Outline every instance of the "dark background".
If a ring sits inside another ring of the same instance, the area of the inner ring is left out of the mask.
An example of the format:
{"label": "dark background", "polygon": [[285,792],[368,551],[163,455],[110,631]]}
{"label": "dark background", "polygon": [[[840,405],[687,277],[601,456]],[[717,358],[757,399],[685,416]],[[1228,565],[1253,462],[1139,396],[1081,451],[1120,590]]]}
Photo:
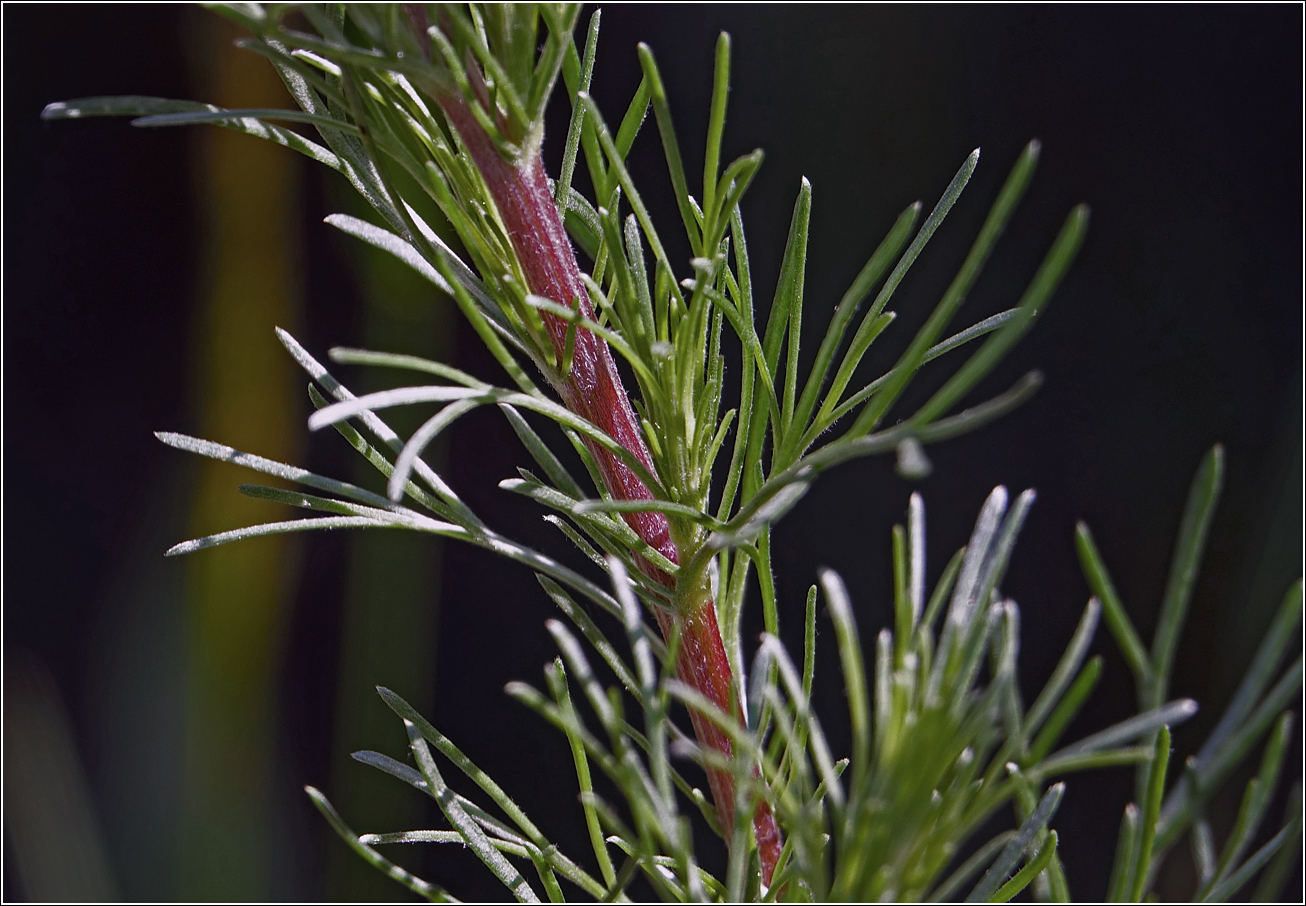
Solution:
{"label": "dark background", "polygon": [[[633,45],[643,39],[658,53],[683,147],[702,148],[716,32],[731,31],[735,57],[724,159],[762,146],[768,158],[744,205],[758,298],[769,299],[800,175],[814,183],[805,340],[813,350],[833,305],[900,210],[918,198],[930,207],[971,148],[984,149],[972,184],[892,303],[900,318],[869,358],[887,368],[950,280],[1011,163],[1031,136],[1043,140],[1043,159],[1027,198],[956,323],[956,329],[1013,305],[1072,205],[1092,204],[1089,239],[1046,316],[968,403],[1001,391],[1033,367],[1047,378],[1035,400],[981,432],[929,449],[935,472],[917,486],[927,502],[931,584],[995,484],[1040,491],[1005,584],[1024,614],[1021,678],[1030,699],[1045,680],[1089,597],[1072,550],[1075,519],[1088,521],[1142,635],[1150,637],[1188,482],[1211,444],[1225,444],[1227,475],[1171,690],[1204,706],[1175,736],[1177,758],[1193,753],[1220,714],[1286,587],[1302,572],[1302,14],[1299,7],[684,7],[617,6],[605,10],[594,95],[616,121],[640,78]],[[308,782],[347,802],[366,769],[342,763],[342,669],[361,543],[344,536],[300,538],[285,571],[292,579],[273,689],[275,767],[260,846],[273,869],[212,853],[201,873],[185,853],[185,770],[179,765],[186,715],[186,561],[161,559],[165,547],[192,534],[195,465],[150,437],[151,430],[198,430],[204,403],[195,358],[204,321],[196,314],[203,257],[202,130],[138,131],[119,121],[40,123],[44,103],[93,94],[136,93],[207,100],[199,58],[212,24],[193,7],[7,6],[4,12],[4,635],[7,697],[14,663],[54,679],[84,779],[87,821],[117,893],[127,898],[376,897],[401,891],[363,878],[298,790]],[[536,681],[553,650],[541,623],[554,613],[527,570],[463,546],[417,546],[378,573],[377,583],[430,590],[419,682],[406,692],[575,856],[586,850],[564,742],[500,692],[508,679]],[[842,572],[867,639],[890,616],[889,532],[912,490],[885,459],[849,464],[825,476],[774,534],[784,635],[796,644],[803,593],[821,564]],[[390,336],[388,348],[443,349],[459,366],[497,382],[495,368],[461,320],[440,316],[441,337],[420,336],[421,315],[386,315],[384,264],[369,263],[320,218],[351,203],[334,174],[305,164],[293,256],[303,275],[296,334],[313,352]],[[491,413],[464,418],[439,456],[449,482],[496,528],[565,556],[532,507],[496,489],[526,458],[506,425]],[[1080,900],[1101,897],[1131,773],[1076,778],[1056,820],[1072,890]],[[468,853],[407,851],[400,858],[462,898],[498,898],[501,892]],[[1070,733],[1083,735],[1131,712],[1134,690],[1105,629],[1093,647],[1107,656],[1104,681]],[[659,223],[678,223],[650,119],[631,164]],[[828,728],[843,708],[828,622],[823,615],[818,689]],[[304,443],[301,462],[330,475],[354,476],[334,437]],[[360,744],[402,755],[402,730],[370,696],[364,722],[383,729]],[[1185,842],[1162,880],[1162,898],[1191,895]],[[18,874],[7,806],[4,896],[30,895]],[[1211,817],[1222,841],[1241,791],[1218,798]],[[956,367],[939,363],[904,402],[903,413]],[[566,110],[554,110],[545,156],[556,169]],[[383,658],[350,688],[390,683]],[[376,823],[341,806],[358,830],[400,829]],[[255,323],[249,342],[270,342],[270,324]],[[689,150],[686,165],[695,186],[702,152]],[[1297,729],[1290,764],[1301,763]]]}

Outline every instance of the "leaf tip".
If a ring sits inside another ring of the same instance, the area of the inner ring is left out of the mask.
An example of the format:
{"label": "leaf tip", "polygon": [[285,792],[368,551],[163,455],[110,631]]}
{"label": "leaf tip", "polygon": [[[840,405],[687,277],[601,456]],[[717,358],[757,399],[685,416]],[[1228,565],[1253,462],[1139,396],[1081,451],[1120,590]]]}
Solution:
{"label": "leaf tip", "polygon": [[54,102],[46,105],[39,116],[43,120],[70,118],[78,118],[81,112],[75,108],[70,108],[66,102]]}

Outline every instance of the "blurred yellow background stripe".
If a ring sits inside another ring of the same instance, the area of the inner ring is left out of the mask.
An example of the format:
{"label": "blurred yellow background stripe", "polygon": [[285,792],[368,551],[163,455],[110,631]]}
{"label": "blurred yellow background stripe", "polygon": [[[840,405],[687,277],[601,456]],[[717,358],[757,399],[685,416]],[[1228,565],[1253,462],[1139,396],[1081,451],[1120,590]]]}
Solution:
{"label": "blurred yellow background stripe", "polygon": [[[284,629],[296,587],[299,538],[273,536],[221,547],[188,559],[189,642],[185,769],[178,892],[182,898],[255,900],[268,895],[272,869],[273,785],[277,680],[285,646]],[[293,362],[275,339],[273,325],[295,328],[302,306],[300,203],[303,164],[294,152],[228,129],[205,129],[195,133],[203,148],[196,166],[204,230],[195,336],[201,436],[281,461],[296,461],[307,408]],[[234,48],[235,30],[211,15],[204,20],[207,53],[201,55],[210,89],[206,99],[227,107],[283,107],[291,102],[275,72],[262,57]],[[237,485],[254,480],[249,471],[205,459],[199,468],[191,524],[193,536],[291,517],[284,506],[244,498]]]}

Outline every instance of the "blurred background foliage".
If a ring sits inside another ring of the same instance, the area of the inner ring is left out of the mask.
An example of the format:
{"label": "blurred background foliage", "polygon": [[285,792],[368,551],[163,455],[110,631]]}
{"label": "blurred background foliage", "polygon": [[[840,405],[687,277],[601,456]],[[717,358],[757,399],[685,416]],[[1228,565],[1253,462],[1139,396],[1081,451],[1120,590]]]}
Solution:
{"label": "blurred background foliage", "polygon": [[[527,571],[479,551],[390,532],[266,538],[165,562],[170,543],[264,518],[235,488],[245,476],[162,447],[149,432],[176,429],[362,482],[362,469],[329,432],[308,442],[304,385],[271,332],[285,325],[316,355],[339,343],[443,358],[487,378],[495,367],[450,305],[399,264],[321,224],[327,212],[363,213],[343,181],[283,150],[222,129],[137,131],[120,121],[41,124],[44,103],[93,94],[150,94],[242,106],[291,106],[262,60],[231,48],[227,25],[194,7],[6,6],[4,14],[4,563],[4,899],[387,899],[403,893],[332,839],[300,788],[319,785],[360,831],[433,825],[423,799],[347,759],[358,747],[400,752],[403,733],[371,689],[383,682],[428,715],[568,845],[584,847],[565,742],[501,694],[505,680],[533,677],[552,651],[542,624],[552,608]],[[1010,162],[1031,136],[1043,139],[1045,155],[1028,200],[968,303],[973,320],[1006,307],[1071,204],[1093,204],[1091,235],[1048,317],[988,383],[1001,390],[1031,366],[1048,376],[1038,397],[994,426],[931,450],[935,472],[918,486],[930,507],[931,584],[994,484],[1040,490],[1006,583],[1027,614],[1020,674],[1027,690],[1045,681],[1088,596],[1072,550],[1074,520],[1087,520],[1143,635],[1153,623],[1190,474],[1212,442],[1226,444],[1227,477],[1172,689],[1204,706],[1174,737],[1183,755],[1211,729],[1289,582],[1302,573],[1302,9],[1292,8],[617,7],[606,10],[593,91],[603,109],[621,110],[639,80],[635,41],[657,50],[683,143],[701,146],[715,33],[732,32],[736,62],[724,153],[768,152],[745,209],[759,296],[768,298],[800,174],[815,185],[808,304],[831,306],[898,211],[915,198],[933,199],[974,145],[985,151],[972,187],[901,292],[899,337],[909,337],[956,264]],[[879,459],[827,474],[774,535],[783,625],[797,630],[803,591],[823,564],[842,572],[867,631],[890,619],[889,526],[902,517],[910,487]],[[531,504],[496,489],[524,458],[506,424],[486,411],[466,416],[429,458],[491,526],[565,556]],[[1067,873],[1077,899],[1100,897],[1131,772],[1075,778],[1058,818]],[[471,854],[409,848],[399,858],[467,898],[500,896]],[[1133,698],[1125,669],[1104,633],[1105,678],[1072,734],[1127,715]],[[651,201],[668,185],[652,133],[637,141],[631,168]],[[841,707],[838,670],[818,671],[817,699]],[[566,102],[555,106],[545,159],[557,168]],[[1191,871],[1180,853],[1160,892],[1191,890]],[[1217,839],[1233,821],[1237,789],[1212,806]],[[356,390],[374,389],[361,371],[346,376]],[[677,216],[666,197],[654,218]]]}

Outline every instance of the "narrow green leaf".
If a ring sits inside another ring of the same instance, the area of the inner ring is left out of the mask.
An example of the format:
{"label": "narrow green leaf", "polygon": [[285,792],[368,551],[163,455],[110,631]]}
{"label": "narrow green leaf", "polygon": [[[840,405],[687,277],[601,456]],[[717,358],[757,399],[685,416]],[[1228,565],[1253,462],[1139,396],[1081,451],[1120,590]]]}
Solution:
{"label": "narrow green leaf", "polygon": [[1253,896],[1253,902],[1270,902],[1289,899],[1282,895],[1284,886],[1291,872],[1300,864],[1303,805],[1302,785],[1299,780],[1294,786],[1288,800],[1287,810],[1289,834],[1272,861],[1263,873]]}
{"label": "narrow green leaf", "polygon": [[1056,831],[1051,831],[1035,857],[1028,862],[1015,876],[990,896],[988,902],[995,903],[1004,903],[1009,901],[1033,882],[1040,873],[1047,869],[1056,853],[1058,838]]}
{"label": "narrow green leaf", "polygon": [[[979,149],[975,149],[967,158],[959,169],[902,257],[898,262],[865,315],[857,333],[859,337],[879,315],[909,270],[961,195],[975,169],[979,158]],[[841,376],[845,387],[857,363],[852,357],[858,346],[855,338],[839,369],[834,386],[839,388]],[[833,408],[838,401],[837,396],[832,390],[822,407],[823,412]],[[861,352],[857,352],[856,358],[860,358]]]}
{"label": "narrow green leaf", "polygon": [[1129,901],[1140,903],[1152,873],[1152,856],[1158,818],[1160,813],[1169,758],[1171,737],[1168,726],[1162,726],[1157,734],[1153,759],[1148,775],[1137,853],[1135,857]]}
{"label": "narrow green leaf", "polygon": [[729,90],[730,72],[731,40],[727,33],[722,32],[718,37],[715,54],[713,89],[706,141],[703,176],[703,209],[705,213],[705,230],[719,219],[716,194],[717,173]]}
{"label": "narrow green leaf", "polygon": [[1158,708],[1132,717],[1091,735],[1055,753],[1050,759],[1070,757],[1095,752],[1135,740],[1167,726],[1178,725],[1194,715],[1198,709],[1197,703],[1190,699],[1178,699]]}
{"label": "narrow green leaf", "polygon": [[1097,599],[1093,598],[1088,603],[1071,640],[1044,688],[1027,714],[1024,723],[1027,734],[1036,732],[1047,714],[1060,703],[1063,692],[1071,682],[1084,658],[1095,634],[1101,607]]}
{"label": "narrow green leaf", "polygon": [[945,413],[997,365],[1011,348],[1023,337],[1047,308],[1051,298],[1075,258],[1087,232],[1088,206],[1080,205],[1072,210],[1057,238],[1021,299],[1014,316],[992,335],[926,404],[911,417],[913,424],[926,424]]}
{"label": "narrow green leaf", "polygon": [[[588,759],[585,752],[583,741],[573,733],[567,733],[576,770],[583,811],[592,849],[595,855],[605,887],[610,889],[615,884],[616,876],[604,839],[598,816],[591,802],[587,800],[586,794],[593,794],[593,788]],[[578,720],[567,688],[565,675],[560,661],[555,661],[562,694],[557,697],[558,704],[571,719]],[[590,27],[596,31],[595,26]]]}
{"label": "narrow green leaf", "polygon": [[1065,783],[1059,783],[1052,786],[1044,795],[1028,819],[1023,823],[1013,839],[1009,841],[993,864],[967,898],[965,902],[985,902],[1007,878],[1019,860],[1021,855],[1041,830],[1046,827],[1058,808],[1065,789]]}
{"label": "narrow green leaf", "polygon": [[1171,669],[1215,507],[1218,501],[1223,475],[1223,447],[1217,444],[1205,456],[1193,480],[1181,522],[1167,586],[1163,599],[1151,653],[1154,670],[1153,682],[1142,701],[1143,707],[1156,707],[1167,695]]}
{"label": "narrow green leaf", "polygon": [[1217,858],[1214,849],[1214,844],[1209,823],[1203,819],[1195,822],[1190,836],[1194,863],[1197,870],[1197,879],[1200,886],[1204,889],[1214,878]]}
{"label": "narrow green leaf", "polygon": [[1016,831],[1007,831],[997,835],[982,846],[927,896],[926,903],[947,902],[953,899],[953,894],[993,859],[998,852],[1015,836]]}
{"label": "narrow green leaf", "polygon": [[1276,670],[1285,650],[1290,643],[1300,638],[1298,628],[1303,610],[1303,582],[1299,579],[1292,585],[1276,613],[1272,623],[1249,665],[1246,675],[1218,724],[1203,744],[1196,757],[1199,766],[1207,764],[1226,739],[1236,731],[1243,719],[1253,707]]}
{"label": "narrow green leaf", "polygon": [[847,590],[838,574],[825,568],[818,575],[835,627],[848,704],[853,740],[851,791],[860,791],[870,768],[871,736],[870,708],[867,696],[866,674],[861,652],[861,643]]}
{"label": "narrow green leaf", "polygon": [[430,753],[422,734],[411,721],[404,720],[411,747],[421,772],[426,780],[429,794],[436,800],[442,812],[477,856],[520,902],[541,902],[521,873],[507,861],[490,842],[481,828],[471,818],[456,800],[452,791],[447,787]]}
{"label": "narrow green leaf", "polygon": [[499,406],[515,432],[533,458],[561,491],[577,498],[584,498],[584,492],[548,446],[513,406],[505,404]]}
{"label": "narrow green leaf", "polygon": [[1267,743],[1257,776],[1247,785],[1246,794],[1233,828],[1216,867],[1213,885],[1217,885],[1226,879],[1259,829],[1279,778],[1293,722],[1292,713],[1284,713],[1279,719]]}
{"label": "narrow green leaf", "polygon": [[[898,254],[919,217],[921,206],[916,202],[901,213],[886,236],[872,254],[836,307],[809,375],[795,413],[795,422],[805,426],[809,421],[836,351],[861,304]],[[856,363],[848,370],[843,386],[831,390],[831,396],[826,402],[837,403]]]}
{"label": "narrow green leaf", "polygon": [[[168,549],[164,555],[168,557],[182,555],[236,541],[262,536],[314,530],[325,530],[345,528],[412,528],[408,524],[397,522],[384,522],[374,517],[333,517],[309,518],[256,525],[211,535],[177,544]],[[448,529],[434,532],[438,534],[461,535],[464,531],[456,526],[448,525]]]}
{"label": "narrow green leaf", "polygon": [[[1083,704],[1096,686],[1101,674],[1102,656],[1095,656],[1076,677],[1031,745],[1025,760],[1026,767],[1038,764],[1058,741],[1068,725],[1078,713]],[[1026,728],[1032,730],[1037,724],[1027,721]]]}
{"label": "narrow green leaf", "polygon": [[348,827],[323,794],[312,786],[305,786],[305,791],[315,806],[345,843],[368,863],[420,896],[432,902],[457,902],[442,889],[423,880],[399,867],[366,844]]}
{"label": "narrow green leaf", "polygon": [[702,237],[690,202],[686,178],[664,85],[651,49],[647,44],[639,43],[638,50],[641,66],[651,89],[651,99],[672,183],[674,196],[684,224],[691,248],[699,257],[707,257],[711,250],[702,249]]}
{"label": "narrow green leaf", "polygon": [[1118,903],[1127,901],[1133,882],[1132,872],[1135,865],[1134,855],[1138,840],[1140,819],[1138,806],[1134,803],[1130,803],[1125,807],[1118,836],[1116,850],[1108,886],[1107,902]]}
{"label": "narrow green leaf", "polygon": [[571,184],[584,121],[584,106],[576,100],[577,92],[588,92],[593,70],[600,24],[601,10],[596,10],[590,18],[584,52],[580,67],[579,80],[577,87],[569,87],[572,103],[572,114],[565,143],[561,171],[554,190],[555,203],[563,210]]}
{"label": "narrow green leaf", "polygon": [[1198,788],[1195,793],[1185,784],[1182,790],[1177,788],[1162,811],[1161,828],[1158,832],[1158,848],[1164,849],[1177,838],[1202,802],[1216,790],[1245,757],[1290,701],[1301,694],[1303,679],[1303,659],[1299,656],[1237,731],[1228,737],[1206,762],[1199,765],[1197,770]]}
{"label": "narrow green leaf", "polygon": [[1204,902],[1223,902],[1238,892],[1290,837],[1300,833],[1300,819],[1298,816],[1247,860],[1241,867],[1203,897]]}
{"label": "narrow green leaf", "polygon": [[1152,672],[1151,660],[1120,599],[1087,525],[1081,521],[1076,526],[1075,542],[1082,570],[1093,594],[1101,602],[1106,622],[1135,678],[1136,687],[1140,690],[1150,687]]}
{"label": "narrow green leaf", "polygon": [[781,344],[784,340],[786,326],[788,337],[787,364],[784,382],[781,422],[777,429],[777,447],[781,447],[793,417],[796,391],[808,234],[811,205],[811,184],[803,177],[794,208],[774,297],[763,342],[767,367],[778,384],[778,362]]}
{"label": "narrow green leaf", "polygon": [[[970,251],[954,279],[924,325],[895,365],[885,389],[875,396],[858,417],[851,430],[854,436],[866,433],[877,425],[911,380],[925,352],[935,343],[978,277],[1028,185],[1038,156],[1038,142],[1031,142],[1021,155],[994,203]],[[945,198],[958,196],[965,183],[958,184],[954,177],[955,196],[951,185]],[[971,171],[978,156],[978,149],[968,160]]]}
{"label": "narrow green leaf", "polygon": [[[237,108],[199,111],[188,111],[147,115],[132,120],[132,126],[148,128],[211,123],[224,125],[246,120],[264,121],[271,120],[305,123],[337,130],[349,134],[359,134],[358,128],[351,123],[298,110],[267,108]],[[241,123],[242,131],[246,131],[247,124]]]}
{"label": "narrow green leaf", "polygon": [[468,387],[485,388],[491,386],[467,373],[443,363],[415,356],[342,347],[334,347],[328,352],[332,360],[342,364],[355,364],[406,369],[430,374],[450,380]]}
{"label": "narrow green leaf", "polygon": [[[417,728],[425,739],[432,744],[464,774],[481,788],[494,802],[526,835],[530,840],[542,849],[547,848],[550,844],[536,826],[504,791],[445,736],[439,732],[403,699],[388,689],[378,686],[377,691],[388,706],[400,717]],[[423,773],[429,783],[431,778]]]}

